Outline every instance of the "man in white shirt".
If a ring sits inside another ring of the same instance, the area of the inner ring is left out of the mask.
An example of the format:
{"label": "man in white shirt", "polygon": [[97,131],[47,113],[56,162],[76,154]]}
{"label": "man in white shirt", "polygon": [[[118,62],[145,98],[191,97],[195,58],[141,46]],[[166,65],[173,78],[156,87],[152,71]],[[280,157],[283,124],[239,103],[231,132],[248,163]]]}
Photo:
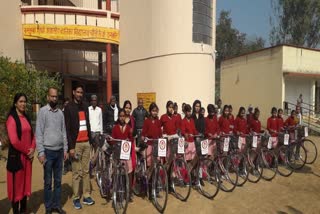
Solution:
{"label": "man in white shirt", "polygon": [[103,134],[103,116],[101,108],[97,106],[98,102],[97,101],[97,97],[96,95],[92,95],[91,98],[91,106],[88,107],[89,114],[89,118],[91,129],[91,136],[92,140],[91,141],[92,143],[91,148],[90,159],[91,165],[90,163],[91,168],[89,169],[91,169],[95,166],[96,156],[95,154],[99,144],[99,138],[100,134]]}

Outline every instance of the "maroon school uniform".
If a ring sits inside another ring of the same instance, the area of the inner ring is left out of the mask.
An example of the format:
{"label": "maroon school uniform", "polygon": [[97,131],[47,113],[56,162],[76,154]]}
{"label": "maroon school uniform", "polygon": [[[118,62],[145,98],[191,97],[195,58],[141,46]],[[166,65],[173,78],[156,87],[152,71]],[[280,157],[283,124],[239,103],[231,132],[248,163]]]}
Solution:
{"label": "maroon school uniform", "polygon": [[241,132],[242,134],[246,134],[248,133],[247,120],[244,118],[237,117],[234,122],[234,133],[236,134],[237,132]]}
{"label": "maroon school uniform", "polygon": [[277,135],[278,134],[272,132],[277,132],[278,130],[278,121],[276,117],[275,118],[271,117],[269,119],[268,117],[267,124],[267,128],[269,132],[273,134],[270,134],[273,136],[271,137],[276,137]]}
{"label": "maroon school uniform", "polygon": [[[181,123],[181,131],[182,135],[189,134],[196,135],[198,133],[195,127],[195,124],[193,119],[191,117],[189,121],[187,118],[184,118]],[[186,139],[185,138],[186,142],[194,142],[194,138],[191,136]]]}
{"label": "maroon school uniform", "polygon": [[159,119],[158,118],[153,120],[154,119],[149,118],[145,120],[144,123],[141,136],[153,139],[156,139],[161,138],[162,134],[161,127],[161,123]]}
{"label": "maroon school uniform", "polygon": [[167,114],[163,114],[160,119],[161,125],[163,128],[162,132],[164,133],[162,134],[173,135],[177,133],[177,131],[178,127],[176,118],[175,116],[171,116],[171,117]]}
{"label": "maroon school uniform", "polygon": [[249,128],[251,132],[260,133],[261,133],[261,122],[257,119],[252,119],[250,123],[250,127],[249,125],[250,128]]}
{"label": "maroon school uniform", "polygon": [[178,113],[177,114],[173,114],[173,118],[174,116],[176,120],[176,125],[178,129],[181,129],[181,125],[182,119],[181,115]]}
{"label": "maroon school uniform", "polygon": [[278,128],[278,132],[282,131],[282,129],[284,126],[284,121],[282,117],[277,117]]}
{"label": "maroon school uniform", "polygon": [[208,117],[205,118],[205,125],[206,129],[205,132],[205,136],[207,137],[210,135],[208,134],[216,135],[214,134],[219,134],[220,130],[218,121],[217,116],[213,116],[213,118],[211,119]]}
{"label": "maroon school uniform", "polygon": [[223,132],[225,134],[229,134],[231,130],[230,127],[230,120],[222,116],[219,118],[219,122],[218,120],[220,131]]}
{"label": "maroon school uniform", "polygon": [[234,129],[234,124],[235,120],[233,115],[231,114],[228,119],[229,121],[230,127],[230,131],[232,131],[233,133]]}
{"label": "maroon school uniform", "polygon": [[284,124],[284,126],[296,126],[297,124],[296,120],[294,119],[296,118],[294,118],[290,116],[290,117],[287,118]]}

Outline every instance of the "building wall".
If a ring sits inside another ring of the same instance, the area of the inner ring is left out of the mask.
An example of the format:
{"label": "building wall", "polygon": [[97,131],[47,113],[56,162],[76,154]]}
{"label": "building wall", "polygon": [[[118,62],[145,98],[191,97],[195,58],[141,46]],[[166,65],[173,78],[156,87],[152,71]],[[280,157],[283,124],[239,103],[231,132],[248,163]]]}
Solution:
{"label": "building wall", "polygon": [[20,0],[11,0],[7,1],[1,5],[0,10],[1,17],[0,20],[1,31],[0,38],[1,43],[0,48],[0,55],[9,57],[13,60],[17,60],[24,61],[24,45],[22,37],[22,31],[20,7]]}
{"label": "building wall", "polygon": [[266,120],[270,115],[270,111],[273,106],[278,107],[282,107],[283,95],[283,74],[281,69],[282,67],[282,47],[277,47],[239,57],[224,61],[221,68],[221,97],[223,104],[233,104],[234,114],[235,116],[237,114],[239,107],[244,106],[246,109],[250,104],[254,107],[259,107],[261,114],[260,118],[263,126],[266,126]]}
{"label": "building wall", "polygon": [[[180,107],[182,102],[192,103],[195,99],[200,99],[205,105],[214,102],[214,83],[215,59],[211,56],[215,49],[215,43],[211,46],[198,44],[192,42],[192,0],[165,0],[161,1],[139,0],[134,1],[128,0],[121,0],[120,5],[121,18],[120,27],[121,32],[120,55],[120,103],[129,98],[136,106],[136,93],[151,92],[156,92],[156,101],[160,108],[160,112],[165,112],[165,103],[170,99],[176,101]],[[213,29],[213,40],[215,40],[215,26]],[[213,12],[215,18],[215,0]]]}

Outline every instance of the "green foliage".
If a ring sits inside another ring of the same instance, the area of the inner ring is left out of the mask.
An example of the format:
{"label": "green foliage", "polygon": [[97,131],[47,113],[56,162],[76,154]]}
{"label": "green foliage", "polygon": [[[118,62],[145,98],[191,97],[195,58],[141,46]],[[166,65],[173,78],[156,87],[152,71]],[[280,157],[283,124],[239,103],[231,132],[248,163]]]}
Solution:
{"label": "green foliage", "polygon": [[46,104],[46,95],[48,87],[55,87],[60,90],[62,85],[60,76],[58,73],[54,74],[49,73],[45,71],[38,71],[31,67],[28,67],[24,64],[20,62],[11,62],[10,59],[2,56],[0,56],[0,120],[4,120],[6,116],[8,111],[12,105],[13,99],[16,93],[21,92],[25,93],[28,98],[28,110],[31,111],[31,104],[35,103]]}
{"label": "green foliage", "polygon": [[320,42],[320,0],[271,0],[273,10],[273,14],[270,18],[272,29],[270,33],[270,42],[272,45],[283,44],[290,44],[294,45],[307,47],[314,48],[318,46]]}

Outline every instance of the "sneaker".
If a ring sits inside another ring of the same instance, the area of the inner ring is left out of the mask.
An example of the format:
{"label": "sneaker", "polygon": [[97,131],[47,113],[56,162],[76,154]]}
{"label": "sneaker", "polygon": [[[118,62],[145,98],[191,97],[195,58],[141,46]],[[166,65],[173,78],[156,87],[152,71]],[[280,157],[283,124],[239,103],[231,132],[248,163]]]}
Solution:
{"label": "sneaker", "polygon": [[83,203],[86,205],[92,205],[96,202],[90,197],[85,198],[83,199]]}
{"label": "sneaker", "polygon": [[205,186],[203,179],[199,179],[201,186]]}
{"label": "sneaker", "polygon": [[73,204],[75,209],[81,209],[82,207],[81,202],[80,204],[80,199],[75,199],[74,201],[73,199]]}

